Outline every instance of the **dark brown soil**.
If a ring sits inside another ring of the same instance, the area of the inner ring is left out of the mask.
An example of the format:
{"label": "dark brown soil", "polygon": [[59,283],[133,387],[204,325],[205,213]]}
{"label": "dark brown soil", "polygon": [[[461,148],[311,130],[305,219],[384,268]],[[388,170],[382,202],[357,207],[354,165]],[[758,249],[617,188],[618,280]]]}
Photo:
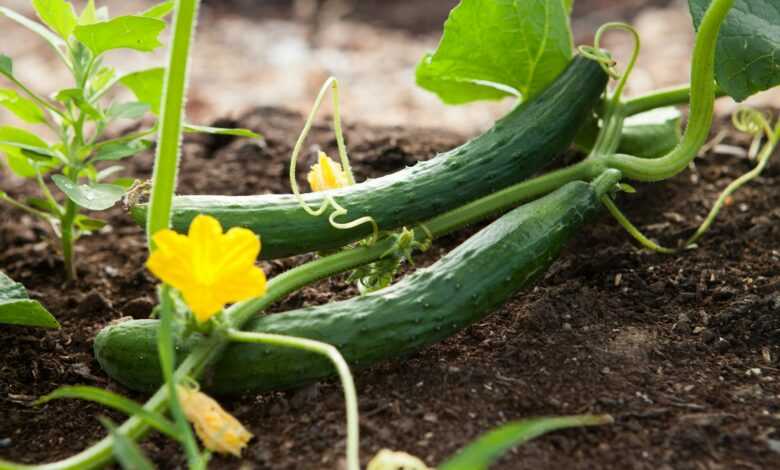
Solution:
{"label": "dark brown soil", "polygon": [[[770,449],[780,438],[780,363],[780,164],[776,159],[761,178],[738,193],[698,249],[667,257],[638,250],[615,222],[606,216],[583,231],[537,287],[519,294],[487,320],[406,360],[383,364],[356,374],[362,417],[362,454],[365,461],[383,446],[408,451],[435,465],[481,433],[501,423],[532,416],[581,413],[611,413],[617,422],[609,427],[555,433],[513,450],[499,468],[730,469],[780,468],[780,455]],[[106,413],[118,422],[122,416],[80,401],[58,401],[42,407],[29,406],[35,398],[65,384],[88,384],[128,393],[105,376],[91,356],[91,339],[105,324],[122,317],[146,318],[152,307],[153,282],[142,266],[146,254],[143,235],[117,207],[108,213],[112,228],[81,240],[78,251],[80,281],[63,286],[62,267],[41,224],[3,206],[0,210],[0,267],[21,282],[59,318],[64,328],[51,332],[2,326],[0,337],[0,458],[29,463],[52,461],[79,451],[105,434],[95,417]],[[330,381],[293,392],[254,395],[222,401],[255,435],[242,459],[216,458],[211,468],[306,469],[338,468],[344,451],[344,417],[340,386]],[[285,162],[302,122],[299,115],[261,107],[237,121],[267,136],[265,143],[190,137],[181,169],[180,192],[240,194],[287,191]],[[651,235],[669,244],[689,235],[721,188],[752,165],[747,159],[711,152],[696,168],[664,183],[639,187],[639,194],[621,199],[628,215]],[[361,178],[390,172],[458,144],[463,138],[443,131],[354,125],[346,128],[355,168]],[[277,311],[353,295],[355,290],[336,279],[306,289],[273,308]],[[143,447],[162,469],[181,467],[184,462],[176,445],[155,434]],[[441,240],[419,262],[426,264],[464,239],[473,229]],[[310,141],[333,153],[335,144],[326,126],[317,126]],[[148,177],[152,158],[145,154],[131,162],[133,176]],[[300,262],[302,258],[264,264],[270,277]],[[4,178],[3,189],[17,196],[34,192],[30,184],[12,185]],[[745,140],[734,135],[725,142],[745,147]]]}

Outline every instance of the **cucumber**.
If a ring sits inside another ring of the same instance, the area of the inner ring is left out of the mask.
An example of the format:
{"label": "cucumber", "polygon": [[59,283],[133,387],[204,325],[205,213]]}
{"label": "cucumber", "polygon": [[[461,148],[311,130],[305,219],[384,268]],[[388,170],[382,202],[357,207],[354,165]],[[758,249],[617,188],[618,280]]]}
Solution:
{"label": "cucumber", "polygon": [[[563,245],[600,206],[594,187],[582,182],[573,182],[542,198],[513,210],[476,234],[428,268],[419,270],[396,284],[371,294],[325,305],[258,317],[247,325],[246,330],[297,336],[327,342],[337,347],[352,366],[359,367],[411,353],[443,339],[480,320],[500,306],[515,292],[528,286],[543,274],[557,257]],[[214,394],[230,394],[291,388],[333,375],[334,371],[329,362],[318,355],[286,348],[252,344],[230,344],[217,363],[203,376],[202,385]],[[106,327],[96,337],[94,347],[96,357],[102,368],[115,380],[133,390],[148,391],[160,386],[161,376],[156,349],[157,320],[134,320]],[[194,334],[176,349],[180,360],[203,338]]]}
{"label": "cucumber", "polygon": [[[562,74],[541,94],[516,108],[485,133],[459,147],[396,173],[330,192],[349,213],[339,221],[353,220],[365,216],[372,216],[382,231],[412,225],[524,180],[545,167],[572,142],[581,124],[587,120],[605,88],[607,77],[599,64],[586,58],[576,57]],[[326,216],[314,217],[303,211],[294,195],[231,196],[179,196],[174,199],[172,225],[175,230],[185,233],[196,214],[214,215],[226,228],[237,226],[245,227],[262,236],[263,246],[261,257],[269,259],[338,248],[370,234],[372,228],[367,224],[348,230],[340,230],[331,226]],[[132,208],[132,214],[137,223],[145,223],[148,206],[142,204]],[[319,207],[323,200],[323,193],[307,193],[303,199],[312,206]]]}

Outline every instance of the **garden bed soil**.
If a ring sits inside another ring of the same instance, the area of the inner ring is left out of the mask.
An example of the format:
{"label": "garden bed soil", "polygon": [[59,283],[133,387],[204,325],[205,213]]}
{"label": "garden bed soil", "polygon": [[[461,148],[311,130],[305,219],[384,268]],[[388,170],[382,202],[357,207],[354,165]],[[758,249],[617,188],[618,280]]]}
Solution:
{"label": "garden bed soil", "polygon": [[[495,314],[447,340],[403,360],[392,361],[355,373],[360,400],[363,462],[383,447],[405,450],[435,465],[483,432],[506,421],[534,416],[582,413],[611,413],[615,425],[557,432],[511,451],[496,468],[733,469],[780,468],[780,373],[780,160],[774,159],[763,176],[736,194],[700,247],[671,257],[638,250],[623,230],[606,215],[582,231],[537,287],[517,295]],[[142,266],[146,256],[144,235],[119,207],[108,212],[110,228],[79,241],[79,282],[65,284],[59,259],[43,225],[2,205],[0,209],[0,266],[29,289],[63,323],[60,331],[1,326],[0,332],[0,458],[27,463],[54,461],[75,453],[105,435],[96,417],[104,414],[119,422],[121,415],[81,401],[58,401],[36,408],[30,402],[62,385],[85,384],[103,387],[144,400],[105,377],[91,353],[93,337],[104,325],[124,317],[147,318],[153,306],[154,281]],[[215,457],[211,469],[328,469],[342,466],[345,440],[344,408],[340,386],[330,381],[292,391],[223,399],[222,403],[256,435],[240,459]],[[262,107],[239,118],[216,124],[247,126],[266,135],[265,142],[188,135],[181,170],[180,193],[246,194],[287,191],[287,156],[303,122],[298,114]],[[688,236],[726,183],[753,166],[750,161],[723,148],[708,152],[695,169],[620,199],[629,217],[652,236],[669,245]],[[346,132],[358,178],[386,174],[461,143],[463,137],[441,130],[348,125]],[[303,289],[272,308],[276,312],[348,297],[357,292],[340,277]],[[161,468],[182,468],[185,460],[175,444],[155,434],[142,447]],[[477,230],[475,226],[437,241],[433,249],[417,258],[419,265],[427,265]],[[317,125],[310,140],[335,155],[335,141],[325,125]],[[140,178],[149,177],[153,157],[147,153],[130,161],[130,173]],[[262,264],[271,277],[310,258],[305,256]],[[32,185],[3,179],[3,189],[16,196],[35,192]],[[724,143],[746,148],[746,139],[729,133]]]}

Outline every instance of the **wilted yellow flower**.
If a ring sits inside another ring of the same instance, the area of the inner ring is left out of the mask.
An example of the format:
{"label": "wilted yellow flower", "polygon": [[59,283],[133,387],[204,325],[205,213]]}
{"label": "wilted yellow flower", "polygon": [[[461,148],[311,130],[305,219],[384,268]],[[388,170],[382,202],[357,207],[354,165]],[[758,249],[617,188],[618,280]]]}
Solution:
{"label": "wilted yellow flower", "polygon": [[423,461],[416,457],[404,452],[394,451],[387,449],[382,449],[368,464],[367,470],[431,470]]}
{"label": "wilted yellow flower", "polygon": [[228,453],[238,457],[242,450],[253,436],[237,419],[225,411],[217,402],[207,395],[195,389],[179,386],[177,390],[182,408],[187,418],[193,425],[197,434],[205,447],[215,452],[222,453]]}
{"label": "wilted yellow flower", "polygon": [[319,152],[318,163],[312,166],[307,178],[312,190],[316,192],[344,187],[348,185],[348,179],[346,174],[339,163],[337,163],[330,158],[323,152]]}
{"label": "wilted yellow flower", "polygon": [[260,252],[261,246],[259,238],[252,231],[242,228],[233,228],[224,234],[221,225],[215,218],[199,214],[193,221],[186,236],[167,229],[158,232],[152,237],[157,249],[151,254],[146,265],[151,272],[164,282],[181,291],[184,299],[194,314],[198,322],[204,322],[223,309],[226,304],[261,296],[266,290],[266,277],[262,270],[254,264]]}

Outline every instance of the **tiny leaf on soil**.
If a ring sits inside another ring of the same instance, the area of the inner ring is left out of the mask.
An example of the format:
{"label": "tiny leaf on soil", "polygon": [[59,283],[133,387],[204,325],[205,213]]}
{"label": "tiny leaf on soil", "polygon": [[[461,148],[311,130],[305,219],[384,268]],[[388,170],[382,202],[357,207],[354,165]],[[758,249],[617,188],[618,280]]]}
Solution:
{"label": "tiny leaf on soil", "polygon": [[613,422],[612,418],[607,415],[600,416],[590,415],[581,415],[579,416],[570,416],[530,419],[509,423],[484,434],[442,465],[437,468],[441,470],[487,470],[490,465],[508,450],[517,445],[526,442],[546,433],[560,429],[608,424]]}
{"label": "tiny leaf on soil", "polygon": [[132,91],[139,101],[148,104],[151,108],[151,112],[155,114],[159,113],[163,82],[164,78],[164,68],[159,67],[135,72],[124,76],[120,79],[120,83]]}
{"label": "tiny leaf on soil", "polygon": [[33,0],[32,3],[40,19],[50,28],[63,38],[67,40],[73,32],[78,20],[72,4],[64,0]]}
{"label": "tiny leaf on soil", "polygon": [[60,326],[56,319],[37,301],[29,299],[27,292],[23,285],[14,281],[2,272],[0,272],[0,323],[27,326],[50,328],[59,328]]}
{"label": "tiny leaf on soil", "polygon": [[[776,0],[735,0],[733,6],[720,30],[716,53],[716,79],[721,88],[735,100],[741,101],[754,94],[780,84],[780,3]],[[688,0],[694,23],[697,29],[712,0]]]}
{"label": "tiny leaf on soil", "polygon": [[532,98],[548,85],[565,68],[572,56],[572,38],[566,6],[562,0],[463,0],[452,11],[444,26],[443,36],[436,52],[423,57],[417,68],[416,76],[418,85],[437,94],[447,104],[458,104],[484,99],[499,99],[509,96],[521,96],[525,100]]}
{"label": "tiny leaf on soil", "polygon": [[107,51],[117,49],[132,49],[145,52],[151,51],[162,45],[158,38],[159,34],[165,29],[166,23],[157,19],[138,16],[121,16],[108,21],[87,25],[80,25],[76,27],[74,33],[77,39],[91,50],[96,57]]}
{"label": "tiny leaf on soil", "polygon": [[108,209],[121,199],[125,192],[121,186],[108,184],[79,184],[74,182],[62,175],[53,175],[52,179],[59,189],[78,205],[87,209],[98,211]]}

